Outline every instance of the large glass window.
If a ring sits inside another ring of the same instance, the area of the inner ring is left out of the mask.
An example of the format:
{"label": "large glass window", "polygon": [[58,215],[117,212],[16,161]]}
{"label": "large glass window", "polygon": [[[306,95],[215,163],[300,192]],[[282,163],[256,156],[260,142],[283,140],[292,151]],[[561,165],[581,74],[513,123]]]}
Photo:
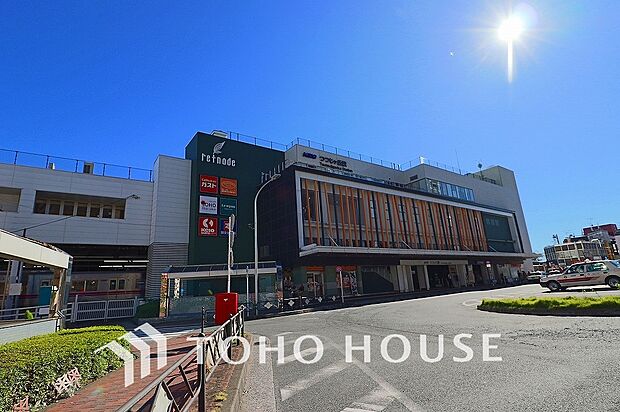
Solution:
{"label": "large glass window", "polygon": [[34,213],[41,214],[45,214],[46,212],[46,208],[47,204],[45,200],[36,200],[35,202]]}
{"label": "large glass window", "polygon": [[63,193],[37,191],[35,198],[34,213],[43,214],[100,218],[121,219],[125,218],[126,199],[118,199]]}
{"label": "large glass window", "polygon": [[66,216],[73,216],[74,212],[74,202],[69,201],[65,201],[63,204],[63,215]]}
{"label": "large glass window", "polygon": [[87,216],[88,203],[78,203],[77,207],[76,216],[83,216],[83,217]]}
{"label": "large glass window", "polygon": [[112,205],[104,205],[102,211],[102,218],[112,218],[112,212],[113,208]]}
{"label": "large glass window", "polygon": [[90,205],[90,217],[100,217],[100,204],[94,203]]}
{"label": "large glass window", "polygon": [[114,218],[117,219],[124,219],[125,215],[125,211],[124,207],[120,206],[118,206],[114,208]]}
{"label": "large glass window", "polygon": [[[463,200],[474,201],[474,195],[472,189],[456,185],[435,180],[431,179],[427,179],[427,183],[428,191],[431,193],[439,194],[444,196],[462,199]],[[418,188],[423,188],[423,185],[417,185]]]}
{"label": "large glass window", "polygon": [[49,205],[48,214],[53,215],[59,215],[60,213],[60,209],[61,203],[62,202],[53,200],[49,202]]}
{"label": "large glass window", "polygon": [[88,291],[97,291],[98,287],[98,281],[96,280],[87,280],[85,283],[85,290]]}

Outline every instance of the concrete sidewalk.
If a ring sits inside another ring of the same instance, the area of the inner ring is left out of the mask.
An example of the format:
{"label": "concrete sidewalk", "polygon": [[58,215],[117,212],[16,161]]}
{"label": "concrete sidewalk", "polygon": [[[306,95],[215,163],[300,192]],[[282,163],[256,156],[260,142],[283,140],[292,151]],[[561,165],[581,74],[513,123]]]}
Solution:
{"label": "concrete sidewalk", "polygon": [[[246,367],[247,370],[245,380],[245,386],[241,396],[240,408],[240,412],[253,412],[257,411],[266,412],[276,412],[275,391],[274,379],[271,352],[266,352],[266,362],[262,364],[259,362],[258,337],[256,337],[252,346],[250,358]],[[266,346],[270,346],[269,339]]]}

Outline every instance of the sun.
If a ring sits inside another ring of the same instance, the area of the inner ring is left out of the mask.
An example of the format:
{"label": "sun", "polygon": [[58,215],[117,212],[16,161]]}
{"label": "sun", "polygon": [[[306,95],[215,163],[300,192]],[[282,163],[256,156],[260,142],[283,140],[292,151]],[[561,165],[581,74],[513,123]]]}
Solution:
{"label": "sun", "polygon": [[515,16],[511,16],[504,20],[501,24],[498,29],[498,35],[501,40],[508,42],[512,42],[516,41],[520,37],[524,30],[524,25],[522,21],[519,17]]}

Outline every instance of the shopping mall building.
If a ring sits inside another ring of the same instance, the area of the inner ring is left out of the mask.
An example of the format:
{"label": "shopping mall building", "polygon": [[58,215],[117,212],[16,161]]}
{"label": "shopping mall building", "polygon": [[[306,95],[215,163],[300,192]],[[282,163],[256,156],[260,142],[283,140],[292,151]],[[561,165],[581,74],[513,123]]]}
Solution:
{"label": "shopping mall building", "polygon": [[[186,146],[184,159],[159,155],[152,171],[27,153],[4,151],[0,152],[0,228],[51,243],[73,255],[72,294],[110,298],[135,294],[157,299],[162,292],[169,298],[170,312],[194,311],[215,293],[226,289],[228,233],[228,216],[236,216],[232,290],[254,294],[254,229],[257,225],[259,259],[259,293],[267,309],[291,298],[319,301],[353,295],[388,294],[431,289],[487,285],[515,280],[523,262],[533,256],[514,173],[499,165],[468,174],[435,165],[421,159],[421,164],[399,165],[313,142],[297,140],[287,146],[234,133],[197,133]],[[49,277],[45,272],[29,267],[27,279],[22,279],[22,299],[33,299]],[[258,225],[254,221],[256,193],[262,187],[257,203]],[[7,275],[2,289],[11,282]]]}

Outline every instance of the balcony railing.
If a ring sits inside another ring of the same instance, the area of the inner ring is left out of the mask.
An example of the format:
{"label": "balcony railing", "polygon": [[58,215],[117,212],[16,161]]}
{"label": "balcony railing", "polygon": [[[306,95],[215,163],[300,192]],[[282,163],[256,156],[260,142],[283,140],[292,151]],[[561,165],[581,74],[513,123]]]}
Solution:
{"label": "balcony railing", "polygon": [[42,154],[20,151],[0,149],[0,163],[34,167],[69,172],[95,175],[145,181],[152,181],[153,177],[152,170],[118,165],[109,163],[91,162],[82,160]]}

